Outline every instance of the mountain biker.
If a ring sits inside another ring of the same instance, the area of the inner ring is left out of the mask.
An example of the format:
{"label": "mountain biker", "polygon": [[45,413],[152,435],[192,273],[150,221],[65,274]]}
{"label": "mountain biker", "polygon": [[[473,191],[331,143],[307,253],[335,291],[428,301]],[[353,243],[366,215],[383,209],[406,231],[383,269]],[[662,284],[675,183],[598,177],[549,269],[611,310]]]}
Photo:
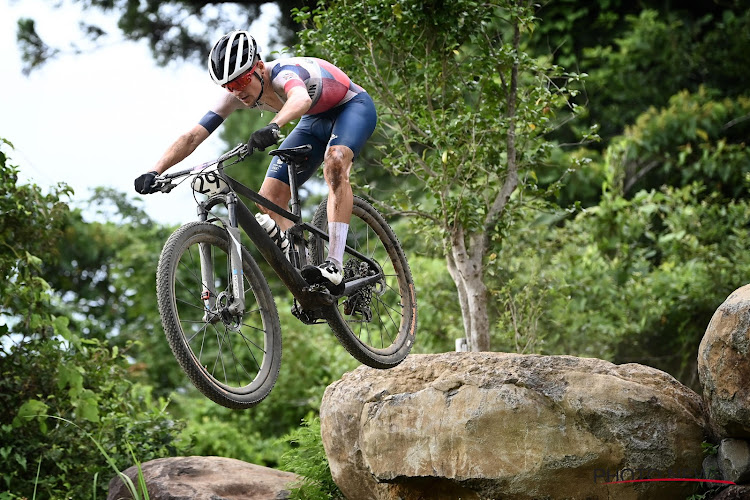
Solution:
{"label": "mountain biker", "polygon": [[[300,185],[309,179],[321,163],[329,192],[327,204],[329,243],[329,253],[325,262],[318,266],[306,266],[302,271],[303,276],[310,284],[321,283],[335,290],[343,280],[342,261],[352,211],[353,197],[349,176],[352,164],[375,129],[377,116],[373,101],[363,89],[352,82],[344,72],[329,62],[317,58],[292,57],[266,62],[262,60],[255,40],[247,31],[235,30],[221,37],[211,49],[208,60],[209,73],[213,81],[227,90],[195,126],[180,136],[166,151],[151,170],[135,179],[135,190],[142,194],[151,193],[155,177],[187,157],[234,111],[244,109],[270,110],[277,113],[269,124],[253,133],[248,140],[249,148],[262,150],[277,143],[280,128],[299,118],[299,122],[280,145],[283,149],[309,144],[314,147],[298,177]],[[287,207],[291,197],[286,164],[273,157],[259,193],[277,205]],[[291,227],[292,222],[260,206],[262,212],[267,213],[283,231]]]}

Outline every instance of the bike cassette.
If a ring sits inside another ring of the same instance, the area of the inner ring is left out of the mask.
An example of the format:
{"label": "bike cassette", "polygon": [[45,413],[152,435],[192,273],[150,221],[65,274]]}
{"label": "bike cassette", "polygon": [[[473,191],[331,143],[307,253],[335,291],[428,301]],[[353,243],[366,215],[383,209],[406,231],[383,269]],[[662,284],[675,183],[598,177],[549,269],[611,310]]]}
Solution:
{"label": "bike cassette", "polygon": [[[363,321],[370,322],[373,316],[371,306],[373,290],[373,285],[362,288],[343,302],[345,315],[351,315],[360,314]],[[345,281],[371,275],[371,270],[367,263],[354,260],[349,260],[344,267],[344,279]]]}

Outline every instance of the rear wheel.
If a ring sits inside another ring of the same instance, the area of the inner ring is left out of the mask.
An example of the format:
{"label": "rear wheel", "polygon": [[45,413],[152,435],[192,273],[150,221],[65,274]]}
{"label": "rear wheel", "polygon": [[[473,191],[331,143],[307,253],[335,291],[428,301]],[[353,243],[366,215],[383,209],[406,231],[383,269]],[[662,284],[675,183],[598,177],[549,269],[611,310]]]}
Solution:
{"label": "rear wheel", "polygon": [[[347,245],[376,263],[376,268],[366,261],[348,253],[344,254],[344,283],[362,278],[379,275],[374,283],[338,300],[337,304],[322,311],[323,315],[334,333],[342,344],[358,361],[375,368],[391,368],[405,359],[414,344],[417,322],[417,309],[414,285],[406,258],[398,240],[390,227],[379,212],[363,199],[355,196],[352,216],[347,237]],[[328,253],[328,242],[314,236],[311,240],[311,257],[314,265],[322,264]],[[313,221],[315,226],[327,232],[327,199],[318,206]]]}
{"label": "rear wheel", "polygon": [[[224,228],[205,222],[195,222],[183,226],[170,236],[162,251],[157,270],[157,298],[163,326],[170,346],[178,362],[196,388],[213,401],[228,408],[240,409],[254,406],[266,397],[273,387],[279,372],[281,360],[281,340],[278,314],[268,285],[256,263],[243,247],[242,251],[245,307],[243,313],[233,312],[231,306],[234,299],[230,282],[232,273],[229,256],[229,234]],[[202,277],[200,255],[202,250],[205,259],[213,264],[213,278],[208,284]]]}

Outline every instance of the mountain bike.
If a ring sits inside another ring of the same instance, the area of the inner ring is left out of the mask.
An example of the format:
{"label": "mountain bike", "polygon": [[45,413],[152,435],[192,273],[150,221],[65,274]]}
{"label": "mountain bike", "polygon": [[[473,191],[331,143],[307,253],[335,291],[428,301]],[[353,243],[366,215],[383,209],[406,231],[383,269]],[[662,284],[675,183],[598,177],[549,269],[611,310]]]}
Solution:
{"label": "mountain bike", "polygon": [[[244,143],[214,160],[179,172],[157,176],[153,189],[166,193],[189,179],[197,205],[198,220],[181,226],[167,239],[160,256],[157,272],[157,303],[167,340],[180,366],[197,389],[217,404],[234,409],[250,408],[270,394],[278,376],[281,362],[281,328],[276,304],[265,276],[240,237],[242,230],[293,297],[292,312],[303,324],[326,323],[346,350],[361,363],[379,369],[391,368],[404,360],[414,344],[417,324],[417,307],[415,289],[407,260],[396,236],[381,214],[365,200],[355,196],[343,265],[344,291],[337,295],[320,285],[309,285],[299,272],[306,264],[319,265],[326,259],[328,243],[326,199],[317,208],[311,222],[303,221],[297,182],[298,169],[312,149],[309,145],[270,151],[288,165],[291,194],[290,211],[277,205],[226,174],[225,169],[242,161],[253,152]],[[288,258],[258,222],[240,196],[284,217],[294,224],[286,233],[290,243]]]}

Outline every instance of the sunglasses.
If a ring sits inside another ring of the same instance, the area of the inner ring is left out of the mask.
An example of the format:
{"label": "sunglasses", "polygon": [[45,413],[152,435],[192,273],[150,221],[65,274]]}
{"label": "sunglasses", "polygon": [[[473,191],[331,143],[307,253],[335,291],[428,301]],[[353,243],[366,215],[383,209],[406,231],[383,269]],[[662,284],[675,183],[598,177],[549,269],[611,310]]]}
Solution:
{"label": "sunglasses", "polygon": [[230,92],[239,91],[244,89],[252,80],[254,73],[255,66],[250,70],[231,81],[221,86]]}
{"label": "sunglasses", "polygon": [[253,67],[238,77],[222,86],[224,88],[229,92],[240,91],[244,89],[252,80],[252,78],[261,60],[258,60]]}

